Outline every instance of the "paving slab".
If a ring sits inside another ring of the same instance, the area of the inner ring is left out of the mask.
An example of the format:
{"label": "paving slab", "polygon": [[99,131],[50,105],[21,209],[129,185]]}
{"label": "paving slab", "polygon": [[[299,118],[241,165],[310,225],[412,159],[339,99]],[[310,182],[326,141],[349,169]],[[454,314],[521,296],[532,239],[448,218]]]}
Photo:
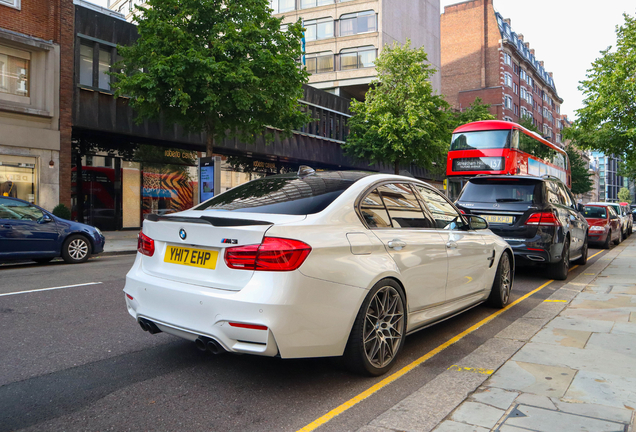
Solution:
{"label": "paving slab", "polygon": [[611,361],[608,361],[608,355],[607,351],[596,346],[592,346],[588,345],[585,349],[538,343],[531,341],[514,355],[512,360],[519,362],[535,363],[544,365],[569,368],[575,370],[586,370],[591,372],[621,375],[625,377],[631,377],[636,378],[636,367],[633,356],[624,354],[620,352],[611,352]]}
{"label": "paving slab", "polygon": [[596,320],[602,320],[614,322],[629,322],[630,314],[631,310],[626,308],[624,309],[607,309],[603,310],[585,309],[571,309],[569,308],[560,314],[563,316],[576,317],[578,318]]}
{"label": "paving slab", "polygon": [[622,408],[630,410],[636,410],[636,377],[626,377],[621,374],[599,373],[584,371],[579,371],[563,398],[564,401],[569,402],[598,404],[618,408]]}
{"label": "paving slab", "polygon": [[537,407],[547,409],[553,410],[557,410],[556,406],[551,398],[545,396],[541,396],[528,393],[522,393],[515,401],[515,403],[525,405]]}
{"label": "paving slab", "polygon": [[508,391],[494,387],[482,387],[470,397],[471,400],[498,408],[506,411],[519,395],[519,392],[514,392]]}
{"label": "paving slab", "polygon": [[523,346],[523,342],[512,340],[492,338],[488,340],[472,352],[457,363],[459,367],[478,368],[493,370],[497,369]]}
{"label": "paving slab", "polygon": [[576,370],[564,367],[553,366],[517,361],[508,361],[490,378],[486,384],[489,387],[495,387],[507,390],[515,390],[550,397],[562,397],[566,392],[575,375]]}
{"label": "paving slab", "polygon": [[636,312],[631,312],[629,318],[629,322],[636,322]]}
{"label": "paving slab", "polygon": [[636,322],[630,322],[626,323],[615,323],[611,331],[612,334],[630,334],[635,335],[636,333]]}
{"label": "paving slab", "polygon": [[[534,407],[522,405],[518,405],[508,416],[502,425],[519,427],[528,430],[542,432],[564,432],[577,431],[612,432],[624,432],[625,425],[615,422],[576,415]],[[502,431],[506,429],[500,428]]]}
{"label": "paving slab", "polygon": [[567,413],[579,415],[626,424],[630,423],[632,417],[633,411],[626,409],[615,408],[604,405],[581,403],[571,403],[554,399],[552,401],[559,410]]}
{"label": "paving slab", "polygon": [[557,328],[575,330],[598,333],[610,333],[614,325],[612,322],[597,320],[581,319],[576,317],[560,316],[549,322],[546,326],[547,329],[552,328]]}
{"label": "paving slab", "polygon": [[450,420],[446,420],[439,425],[433,432],[489,432],[490,429],[468,424],[455,422]]}
{"label": "paving slab", "polygon": [[584,348],[591,336],[593,332],[559,328],[546,328],[538,333],[532,340],[534,342],[569,347]]}
{"label": "paving slab", "polygon": [[530,318],[541,319],[546,318],[551,319],[555,317],[565,308],[566,304],[564,303],[542,303],[537,306],[524,315],[523,318]]}
{"label": "paving slab", "polygon": [[474,402],[465,402],[453,413],[451,420],[458,422],[465,423],[490,429],[493,428],[505,413],[505,410],[495,408],[491,406]]}

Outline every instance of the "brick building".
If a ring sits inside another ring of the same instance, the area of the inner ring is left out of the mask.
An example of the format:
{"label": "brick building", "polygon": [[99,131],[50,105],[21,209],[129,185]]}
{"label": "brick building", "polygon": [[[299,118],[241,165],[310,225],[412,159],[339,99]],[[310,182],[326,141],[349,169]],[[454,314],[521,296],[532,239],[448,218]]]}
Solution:
{"label": "brick building", "polygon": [[73,57],[73,0],[0,0],[0,191],[2,195],[18,197],[40,205],[50,210],[60,201],[70,205],[70,166]]}
{"label": "brick building", "polygon": [[551,72],[547,72],[542,61],[537,60],[535,52],[521,34],[512,30],[510,19],[505,19],[493,9],[493,0],[472,0],[445,7],[441,19],[441,42],[442,92],[453,107],[462,111],[478,97],[491,106],[491,112],[499,119],[520,123],[525,118],[530,119],[540,132],[551,142],[562,144],[561,130],[560,107],[563,101],[558,95]]}

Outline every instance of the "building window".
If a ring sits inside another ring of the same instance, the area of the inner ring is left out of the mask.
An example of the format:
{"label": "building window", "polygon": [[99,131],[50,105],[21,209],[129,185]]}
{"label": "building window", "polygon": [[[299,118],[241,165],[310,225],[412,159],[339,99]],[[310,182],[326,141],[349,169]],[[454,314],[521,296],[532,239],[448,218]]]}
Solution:
{"label": "building window", "polygon": [[507,65],[511,65],[511,57],[508,53],[504,53],[504,63]]}
{"label": "building window", "polygon": [[515,83],[513,83],[513,90],[515,94],[518,94],[518,85]]}
{"label": "building window", "polygon": [[[2,46],[0,49],[0,93],[4,93],[16,96],[29,97],[30,89],[29,81],[30,65],[30,53]],[[10,53],[15,55],[6,54],[4,53]]]}
{"label": "building window", "polygon": [[2,5],[10,7],[17,9],[21,9],[21,0],[0,0],[0,5]]}
{"label": "building window", "polygon": [[93,86],[93,48],[84,44],[80,44],[80,63],[79,84],[87,86]]}
{"label": "building window", "polygon": [[533,87],[533,84],[534,82],[531,76],[527,75],[526,76],[526,80],[529,85],[529,86]]}
{"label": "building window", "polygon": [[507,95],[505,95],[504,98],[504,104],[505,108],[510,109],[512,109],[512,97]]}
{"label": "building window", "polygon": [[513,122],[513,119],[511,117],[505,116],[503,119],[504,121]]}
{"label": "building window", "polygon": [[270,6],[273,10],[273,13],[276,14],[291,11],[296,9],[296,0],[270,0]]}
{"label": "building window", "polygon": [[342,15],[340,18],[340,31],[339,36],[346,36],[377,31],[377,24],[376,13],[373,11],[366,11],[357,13]]}
{"label": "building window", "polygon": [[518,116],[519,114],[519,106],[516,104],[514,104],[514,114]]}
{"label": "building window", "polygon": [[519,65],[515,63],[513,63],[513,72],[517,75],[519,75]]}
{"label": "building window", "polygon": [[326,5],[330,4],[334,4],[334,0],[300,0],[300,5],[301,9],[309,8]]}
{"label": "building window", "polygon": [[504,82],[506,86],[511,87],[513,83],[511,74],[506,72],[505,74],[504,72]]}
{"label": "building window", "polygon": [[111,52],[101,49],[100,48],[99,55],[99,62],[98,69],[99,67],[98,76],[98,88],[103,89],[110,91],[110,81],[111,77],[107,74],[110,70],[111,60]]}
{"label": "building window", "polygon": [[323,52],[308,54],[306,56],[306,68],[308,72],[313,74],[330,72],[334,71],[334,56],[332,51]]}
{"label": "building window", "polygon": [[321,39],[332,38],[334,37],[334,22],[332,18],[324,18],[322,19],[305,21],[304,26],[306,30],[305,33],[305,41],[313,41]]}
{"label": "building window", "polygon": [[377,49],[371,45],[367,47],[345,49],[340,52],[340,70],[348,70],[362,68],[373,67],[376,57]]}

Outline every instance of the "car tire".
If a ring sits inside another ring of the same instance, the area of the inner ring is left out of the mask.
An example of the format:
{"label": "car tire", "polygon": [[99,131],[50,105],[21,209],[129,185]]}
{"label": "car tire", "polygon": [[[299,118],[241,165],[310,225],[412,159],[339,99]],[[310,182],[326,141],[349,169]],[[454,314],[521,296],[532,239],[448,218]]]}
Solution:
{"label": "car tire", "polygon": [[619,231],[619,235],[617,240],[614,241],[615,246],[616,245],[618,245],[622,242],[623,238],[623,234],[622,231]]}
{"label": "car tire", "polygon": [[578,258],[574,263],[581,266],[586,265],[588,257],[588,246],[587,233],[585,238],[581,257]]}
{"label": "car tire", "polygon": [[612,235],[612,231],[610,230],[608,233],[606,240],[603,245],[603,249],[610,249],[610,245],[612,241],[611,239]]}
{"label": "car tire", "polygon": [[511,290],[513,285],[513,271],[510,256],[508,253],[504,252],[500,258],[495,277],[490,294],[487,301],[490,306],[498,308],[503,308],[509,303]]}
{"label": "car tire", "polygon": [[569,272],[570,264],[569,260],[570,254],[570,240],[567,236],[564,242],[563,250],[561,255],[561,259],[556,263],[551,265],[552,278],[556,280],[566,280]]}
{"label": "car tire", "polygon": [[389,279],[384,279],[375,284],[365,299],[357,315],[348,340],[344,355],[344,361],[349,370],[358,374],[370,376],[378,376],[387,372],[392,366],[403,344],[406,331],[406,302],[403,290],[396,281]]}
{"label": "car tire", "polygon": [[87,238],[81,235],[70,235],[65,241],[62,248],[62,257],[65,262],[73,264],[86,262],[91,254],[91,245]]}
{"label": "car tire", "polygon": [[51,258],[39,258],[33,259],[33,261],[39,264],[45,264],[53,260],[53,257],[49,257]]}

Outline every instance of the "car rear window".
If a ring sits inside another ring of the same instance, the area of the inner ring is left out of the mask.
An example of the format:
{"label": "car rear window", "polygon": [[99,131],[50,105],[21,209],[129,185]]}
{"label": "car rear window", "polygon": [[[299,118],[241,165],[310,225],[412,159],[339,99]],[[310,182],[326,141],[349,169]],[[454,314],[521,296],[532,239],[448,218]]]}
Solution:
{"label": "car rear window", "polygon": [[467,183],[458,201],[463,202],[500,203],[533,203],[535,198],[535,194],[537,183],[531,183],[519,181],[503,181],[473,182],[472,181]]}
{"label": "car rear window", "polygon": [[370,174],[352,171],[350,172],[322,172],[304,177],[293,175],[272,176],[252,181],[236,187],[204,202],[193,210],[221,210],[273,214],[298,215],[314,214],[323,210],[328,206],[348,188],[359,179]]}
{"label": "car rear window", "polygon": [[606,218],[607,216],[606,209],[603,207],[586,206],[584,209],[584,214],[586,218]]}

